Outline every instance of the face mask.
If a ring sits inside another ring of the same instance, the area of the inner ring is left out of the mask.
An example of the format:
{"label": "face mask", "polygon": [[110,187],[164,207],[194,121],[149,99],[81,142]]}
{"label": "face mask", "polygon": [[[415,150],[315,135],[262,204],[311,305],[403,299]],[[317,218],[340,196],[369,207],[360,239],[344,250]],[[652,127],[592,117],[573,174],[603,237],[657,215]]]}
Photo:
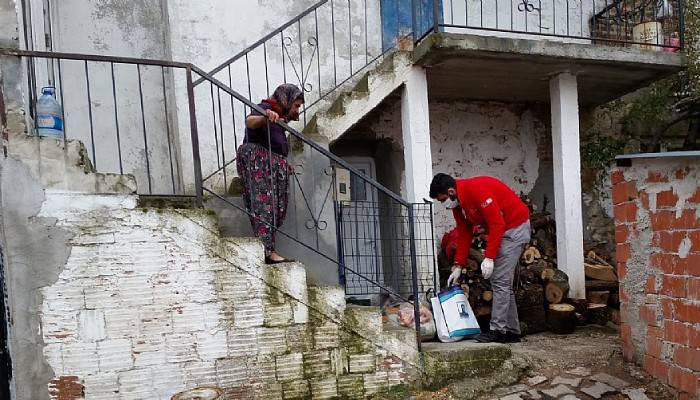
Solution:
{"label": "face mask", "polygon": [[459,207],[459,203],[458,199],[451,199],[449,198],[443,203],[446,209],[450,210]]}

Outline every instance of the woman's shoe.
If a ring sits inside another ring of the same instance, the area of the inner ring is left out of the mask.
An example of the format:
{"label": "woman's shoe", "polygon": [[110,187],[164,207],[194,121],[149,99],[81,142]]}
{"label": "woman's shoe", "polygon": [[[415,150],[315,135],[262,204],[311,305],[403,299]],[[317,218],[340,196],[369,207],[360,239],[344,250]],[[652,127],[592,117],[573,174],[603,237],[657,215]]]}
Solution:
{"label": "woman's shoe", "polygon": [[265,264],[270,265],[284,263],[288,263],[296,261],[292,259],[286,259],[284,258],[280,260],[274,260],[272,259],[268,256],[266,256],[265,259]]}

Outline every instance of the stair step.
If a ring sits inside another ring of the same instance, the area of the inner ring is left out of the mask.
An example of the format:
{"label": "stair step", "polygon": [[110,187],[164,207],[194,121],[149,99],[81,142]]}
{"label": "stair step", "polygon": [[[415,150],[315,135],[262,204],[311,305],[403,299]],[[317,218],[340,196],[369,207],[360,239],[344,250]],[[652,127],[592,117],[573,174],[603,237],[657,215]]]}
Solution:
{"label": "stair step", "polygon": [[220,243],[223,248],[223,252],[219,252],[221,257],[230,261],[238,260],[238,264],[242,260],[246,259],[247,263],[239,267],[244,268],[256,276],[261,276],[260,267],[264,261],[264,249],[260,239],[250,236],[232,237],[220,237]]}
{"label": "stair step", "polygon": [[505,361],[512,357],[512,352],[510,346],[503,344],[490,343],[484,344],[464,340],[459,342],[451,343],[429,342],[422,345],[426,371],[431,371],[424,376],[424,386],[431,388],[438,388],[452,380],[457,380],[491,373],[499,369]]}
{"label": "stair step", "polygon": [[416,338],[415,329],[407,327],[396,326],[394,325],[384,324],[383,333],[409,345],[417,350],[417,343]]}
{"label": "stair step", "polygon": [[370,74],[371,73],[367,72],[358,81],[351,91],[356,92],[365,93],[365,94],[369,93],[369,78]]}
{"label": "stair step", "polygon": [[269,310],[279,315],[270,315],[271,320],[282,319],[290,317],[285,311],[291,309],[291,321],[295,324],[303,324],[308,322],[309,318],[308,301],[309,303],[308,290],[306,283],[306,271],[304,266],[297,262],[269,265],[263,265],[263,278],[267,286],[267,295],[264,302],[266,318]]}
{"label": "stair step", "polygon": [[370,338],[376,337],[381,334],[383,325],[382,320],[381,309],[376,306],[347,305],[344,317],[346,323],[357,331],[366,335]]}
{"label": "stair step", "polygon": [[183,209],[189,209],[196,208],[196,197],[192,196],[169,196],[147,195],[139,195],[137,203],[138,207],[145,208],[153,208],[162,209],[166,208]]}
{"label": "stair step", "polygon": [[27,135],[23,133],[11,133],[7,139],[7,156],[22,162],[29,170],[33,177],[39,181],[45,189],[66,192],[113,194],[135,194],[137,190],[137,184],[134,176],[105,173],[96,173],[93,165],[89,158],[87,150],[83,143],[77,140],[64,140],[52,138]]}
{"label": "stair step", "polygon": [[397,51],[388,55],[377,65],[356,82],[355,86],[349,90],[337,89],[338,93],[328,108],[323,111],[319,111],[303,131],[307,132],[314,132],[326,137],[331,141],[335,141],[364,118],[391,95],[403,84],[403,77],[412,65],[411,52]]}
{"label": "stair step", "polygon": [[312,313],[319,313],[328,318],[338,321],[342,320],[346,308],[345,293],[342,287],[338,286],[309,286],[308,289],[309,304],[312,308]]}
{"label": "stair step", "polygon": [[[231,196],[224,196],[225,201],[218,198],[212,198],[205,200],[204,206],[208,209],[212,210],[217,215],[219,223],[219,229],[222,236],[227,237],[254,237],[249,217],[240,209],[245,209],[244,201],[241,197]],[[232,207],[231,203],[240,208]]]}

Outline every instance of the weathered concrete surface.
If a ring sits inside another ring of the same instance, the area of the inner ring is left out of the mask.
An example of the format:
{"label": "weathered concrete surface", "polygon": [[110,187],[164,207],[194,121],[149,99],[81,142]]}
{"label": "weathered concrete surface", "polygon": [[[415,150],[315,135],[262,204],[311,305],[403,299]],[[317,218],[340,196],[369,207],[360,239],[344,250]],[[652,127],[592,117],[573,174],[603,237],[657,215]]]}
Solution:
{"label": "weathered concrete surface", "polygon": [[[658,400],[673,400],[678,397],[673,390],[639,369],[634,364],[626,363],[621,356],[621,348],[617,331],[609,327],[585,326],[570,335],[558,335],[551,333],[544,333],[526,336],[523,342],[512,345],[513,358],[505,362],[495,375],[503,375],[503,371],[522,356],[527,357],[529,368],[520,378],[502,381],[498,385],[509,385],[495,389],[490,385],[493,380],[483,381],[466,380],[472,385],[464,383],[458,387],[456,382],[434,394],[450,393],[454,399],[474,399],[473,391],[475,386],[482,390],[479,400],[491,400],[500,399],[507,395],[518,394],[524,399],[534,400],[547,398],[539,392],[560,385],[553,382],[558,377],[575,377],[582,380],[578,387],[568,386],[577,393],[570,398],[590,399],[587,395],[581,393],[581,389],[595,384],[592,375],[604,373],[630,383],[630,393],[644,392],[651,398]],[[528,384],[529,377],[542,376],[549,378],[546,382],[535,385]]]}
{"label": "weathered concrete surface", "polygon": [[95,173],[85,147],[82,142],[75,140],[62,141],[57,139],[34,136],[29,136],[23,133],[8,132],[7,155],[27,166],[33,178],[40,182],[43,189],[63,191],[91,193],[119,193],[126,194],[135,193],[137,189],[136,181],[132,175],[107,174]]}
{"label": "weathered concrete surface", "polygon": [[13,377],[13,391],[16,399],[48,399],[47,385],[54,374],[52,368],[48,365],[42,352],[44,342],[41,334],[40,313],[43,297],[38,289],[56,283],[70,252],[68,242],[73,235],[62,228],[56,226],[56,219],[37,217],[45,198],[43,189],[24,164],[10,158],[5,158],[0,161],[0,189],[2,212],[2,233],[4,237],[7,261],[6,270],[9,310],[11,317],[9,346],[12,358]]}
{"label": "weathered concrete surface", "polygon": [[424,385],[431,388],[436,388],[451,381],[473,377],[483,374],[488,374],[498,369],[506,360],[510,359],[512,353],[509,346],[500,344],[482,344],[470,341],[461,341],[453,343],[443,343],[433,342],[424,344],[423,349],[425,366]]}
{"label": "weathered concrete surface", "polygon": [[551,75],[567,71],[578,76],[580,105],[587,107],[602,104],[680,70],[686,65],[686,60],[680,54],[636,49],[585,44],[563,43],[552,41],[441,33],[431,35],[419,44],[414,52],[414,59],[429,69],[428,78],[431,98],[441,100],[471,99],[498,100],[510,102],[527,101],[548,102],[548,80]]}
{"label": "weathered concrete surface", "polygon": [[[23,124],[22,72],[21,65],[19,58],[0,57],[0,96],[4,105],[5,109],[0,111],[3,115],[0,120],[1,129],[24,129]],[[0,0],[0,47],[14,49],[19,48],[19,28],[16,4],[15,0]]]}
{"label": "weathered concrete surface", "polygon": [[444,389],[440,392],[446,391],[452,398],[462,400],[470,400],[475,399],[484,394],[489,393],[486,398],[490,400],[494,398],[498,398],[527,390],[529,386],[521,384],[506,388],[500,389],[495,389],[505,385],[511,385],[515,384],[525,377],[532,365],[532,361],[529,358],[516,355],[499,364],[496,370],[488,373],[480,373],[476,376],[462,375],[454,376],[451,383]]}

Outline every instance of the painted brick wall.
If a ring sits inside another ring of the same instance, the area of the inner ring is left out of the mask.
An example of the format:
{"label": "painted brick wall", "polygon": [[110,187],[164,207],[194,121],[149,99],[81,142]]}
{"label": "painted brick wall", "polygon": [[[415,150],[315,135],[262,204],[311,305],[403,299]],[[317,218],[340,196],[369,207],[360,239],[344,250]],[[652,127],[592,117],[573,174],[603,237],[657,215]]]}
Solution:
{"label": "painted brick wall", "polygon": [[138,209],[135,196],[59,194],[48,194],[39,216],[56,219],[56,225],[73,233],[69,257],[55,284],[41,289],[41,329],[44,342],[43,355],[55,374],[47,387],[51,400],[102,399],[170,399],[174,393],[200,386],[220,387],[230,399],[283,398],[360,398],[407,380],[405,354],[390,350],[383,341],[381,317],[377,309],[353,309],[349,319],[341,288],[307,288],[305,270],[301,264],[262,267],[262,246],[257,240],[220,238],[214,217],[200,210]]}
{"label": "painted brick wall", "polygon": [[613,197],[617,262],[622,306],[622,324],[621,333],[625,358],[641,364],[650,374],[679,390],[679,398],[700,399],[700,157],[668,158],[634,159],[630,166],[617,167],[612,170]]}

